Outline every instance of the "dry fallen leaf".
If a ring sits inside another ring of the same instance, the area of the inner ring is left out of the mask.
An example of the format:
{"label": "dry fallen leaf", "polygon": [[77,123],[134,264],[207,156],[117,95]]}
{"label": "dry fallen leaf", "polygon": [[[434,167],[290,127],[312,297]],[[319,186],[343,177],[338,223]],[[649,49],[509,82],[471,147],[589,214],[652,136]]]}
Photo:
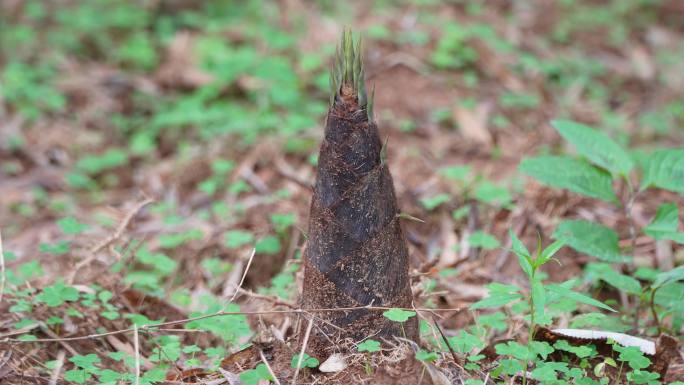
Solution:
{"label": "dry fallen leaf", "polygon": [[328,357],[324,362],[320,364],[318,369],[322,372],[327,373],[339,372],[345,369],[348,365],[343,355],[339,353],[335,353]]}
{"label": "dry fallen leaf", "polygon": [[471,109],[459,106],[455,107],[453,111],[454,118],[458,124],[462,134],[468,140],[481,144],[489,146],[492,142],[492,136],[487,128],[487,124],[492,105],[488,103],[481,103]]}
{"label": "dry fallen leaf", "polygon": [[182,32],[175,35],[173,39],[169,45],[165,60],[161,64],[156,76],[159,82],[167,86],[196,87],[202,86],[212,82],[213,76],[201,70],[197,64],[193,52],[194,46],[194,42],[191,34],[187,32]]}

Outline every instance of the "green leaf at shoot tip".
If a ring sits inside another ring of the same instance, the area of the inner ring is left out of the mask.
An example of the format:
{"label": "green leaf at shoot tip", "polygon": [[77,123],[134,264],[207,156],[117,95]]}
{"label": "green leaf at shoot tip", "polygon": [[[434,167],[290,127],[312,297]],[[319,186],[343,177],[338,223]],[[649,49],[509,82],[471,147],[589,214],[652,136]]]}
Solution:
{"label": "green leaf at shoot tip", "polygon": [[540,266],[544,264],[550,260],[565,244],[565,240],[557,240],[548,246],[540,253],[538,265]]}

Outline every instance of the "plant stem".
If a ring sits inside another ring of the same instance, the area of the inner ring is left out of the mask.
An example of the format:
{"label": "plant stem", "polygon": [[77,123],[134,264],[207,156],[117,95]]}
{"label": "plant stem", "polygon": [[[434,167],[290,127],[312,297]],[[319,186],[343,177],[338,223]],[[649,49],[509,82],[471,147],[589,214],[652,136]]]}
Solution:
{"label": "plant stem", "polygon": [[[535,317],[536,311],[533,298],[533,292],[531,289],[528,301],[530,309],[530,329],[528,330],[528,334],[527,347],[529,353],[530,346],[534,338],[534,334],[536,327],[536,322]],[[527,384],[527,370],[529,363],[529,354],[524,361],[523,372],[522,384],[525,385]],[[534,281],[536,269],[532,268],[531,283],[530,281],[531,288]]]}
{"label": "plant stem", "polygon": [[659,288],[658,286],[657,288],[653,288],[651,291],[650,299],[649,303],[652,315],[659,333],[663,332],[656,309],[655,308],[655,297],[656,293]]}
{"label": "plant stem", "polygon": [[628,193],[628,197],[626,202],[621,202],[623,207],[623,211],[625,216],[628,221],[629,225],[630,241],[630,247],[633,252],[636,246],[636,224],[631,214],[631,210],[636,199],[640,192],[635,190],[629,177],[625,177],[627,185]]}
{"label": "plant stem", "polygon": [[370,353],[368,353],[366,354],[365,367],[365,371],[368,376],[372,375],[373,372],[370,363]]}

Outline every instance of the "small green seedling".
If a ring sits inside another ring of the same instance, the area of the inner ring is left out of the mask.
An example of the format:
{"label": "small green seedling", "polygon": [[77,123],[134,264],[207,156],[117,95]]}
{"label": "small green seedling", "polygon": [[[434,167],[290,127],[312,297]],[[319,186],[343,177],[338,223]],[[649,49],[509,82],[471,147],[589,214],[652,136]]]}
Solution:
{"label": "small green seedling", "polygon": [[406,337],[406,335],[403,324],[405,322],[416,315],[416,312],[412,311],[407,311],[402,309],[396,308],[392,308],[384,312],[383,311],[383,316],[388,319],[395,322],[399,322],[401,326],[402,330],[402,334]]}
{"label": "small green seedling", "polygon": [[261,363],[256,366],[255,369],[248,370],[243,372],[239,374],[239,378],[241,382],[245,385],[256,385],[262,380],[270,381],[274,380],[265,364]]}
{"label": "small green seedling", "polygon": [[375,340],[369,339],[357,345],[357,350],[360,352],[367,352],[371,353],[380,351],[381,347],[380,342],[379,342]]}
{"label": "small green seedling", "polygon": [[416,312],[412,311],[407,311],[402,309],[396,308],[392,308],[382,313],[384,314],[382,315],[392,321],[397,322],[403,323],[412,317],[416,315]]}
{"label": "small green seedling", "polygon": [[427,363],[436,361],[439,357],[439,356],[436,352],[428,351],[421,349],[415,353],[415,358],[420,361],[426,362]]}
{"label": "small green seedling", "polygon": [[291,363],[291,367],[294,368],[315,368],[319,366],[319,360],[304,353],[301,357],[301,362],[299,353],[292,356]]}
{"label": "small green seedling", "polygon": [[380,342],[375,340],[369,339],[357,345],[357,350],[360,352],[367,352],[366,357],[365,366],[364,364],[366,374],[370,376],[373,372],[370,363],[370,353],[377,352],[381,350]]}

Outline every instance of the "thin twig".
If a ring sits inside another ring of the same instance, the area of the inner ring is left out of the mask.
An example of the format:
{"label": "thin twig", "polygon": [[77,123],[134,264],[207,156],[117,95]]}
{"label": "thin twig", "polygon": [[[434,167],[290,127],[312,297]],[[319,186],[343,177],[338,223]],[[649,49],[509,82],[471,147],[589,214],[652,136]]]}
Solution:
{"label": "thin twig", "polygon": [[134,324],[134,339],[135,361],[135,385],[139,385],[140,375],[140,363],[139,340],[139,336],[137,324]]}
{"label": "thin twig", "polygon": [[56,385],[64,362],[65,357],[65,353],[64,350],[60,350],[57,357],[55,366],[54,367],[50,378],[49,385]]}
{"label": "thin twig", "polygon": [[297,379],[302,362],[303,358],[308,342],[313,325],[313,318],[310,318],[305,334],[301,350],[298,359],[297,364],[293,378],[292,385],[296,385]]}
{"label": "thin twig", "polygon": [[656,293],[660,287],[655,287],[657,288],[652,289],[649,301],[649,304],[652,315],[657,327],[658,332],[660,333],[664,332],[662,327],[658,317],[658,313],[655,308],[655,297]]}
{"label": "thin twig", "polygon": [[[59,339],[58,335],[50,329],[48,327],[45,323],[41,322],[39,322],[40,329],[46,334],[50,337],[55,339]],[[64,347],[72,356],[75,356],[79,355],[79,352],[75,350],[72,346],[67,343],[67,341],[58,341],[58,343]]]}
{"label": "thin twig", "polygon": [[99,251],[122,236],[124,231],[128,226],[130,222],[137,213],[145,206],[155,201],[151,198],[147,198],[137,204],[129,211],[116,229],[114,233],[90,249],[91,253],[95,253]]}
{"label": "thin twig", "polygon": [[[383,306],[358,306],[354,307],[330,308],[304,309],[278,310],[254,311],[221,311],[216,313],[161,323],[153,325],[144,325],[140,329],[144,331],[201,320],[214,317],[236,315],[254,315],[277,314],[300,314],[353,311],[362,309],[380,311],[390,310],[395,308]],[[12,335],[16,335],[18,331],[14,331],[9,334],[0,335],[0,342],[27,343],[71,341],[101,338],[107,336],[135,332],[136,328],[130,328],[113,331],[87,335],[70,337],[37,339],[26,341],[9,338],[3,338]],[[433,309],[421,308],[396,308],[400,310],[422,312],[457,312],[463,310],[460,308]]]}
{"label": "thin twig", "polygon": [[433,315],[432,321],[433,319],[433,324],[434,324],[445,343],[449,350],[452,356],[455,365],[460,366],[459,361],[451,344],[447,338],[446,337],[443,331],[439,325],[438,324],[434,316]]}
{"label": "thin twig", "polygon": [[97,252],[108,246],[121,237],[123,233],[137,213],[146,205],[155,201],[150,198],[146,198],[146,199],[136,204],[126,215],[117,227],[114,233],[102,241],[91,248],[89,256],[76,264],[72,272],[67,281],[67,282],[71,284],[76,276],[79,270],[92,262],[97,256]]}
{"label": "thin twig", "polygon": [[254,292],[243,288],[238,288],[238,291],[251,298],[259,299],[271,302],[274,306],[283,306],[287,307],[291,309],[298,309],[294,304],[288,302],[280,301],[279,297],[260,294]]}
{"label": "thin twig", "polygon": [[228,303],[232,303],[235,298],[239,292],[242,286],[252,263],[255,253],[256,249],[254,248],[253,248],[246,267],[244,271],[240,281]]}
{"label": "thin twig", "polygon": [[262,361],[265,365],[270,373],[272,378],[276,385],[281,385],[280,381],[279,381],[271,367],[261,349],[259,351],[260,357]]}

